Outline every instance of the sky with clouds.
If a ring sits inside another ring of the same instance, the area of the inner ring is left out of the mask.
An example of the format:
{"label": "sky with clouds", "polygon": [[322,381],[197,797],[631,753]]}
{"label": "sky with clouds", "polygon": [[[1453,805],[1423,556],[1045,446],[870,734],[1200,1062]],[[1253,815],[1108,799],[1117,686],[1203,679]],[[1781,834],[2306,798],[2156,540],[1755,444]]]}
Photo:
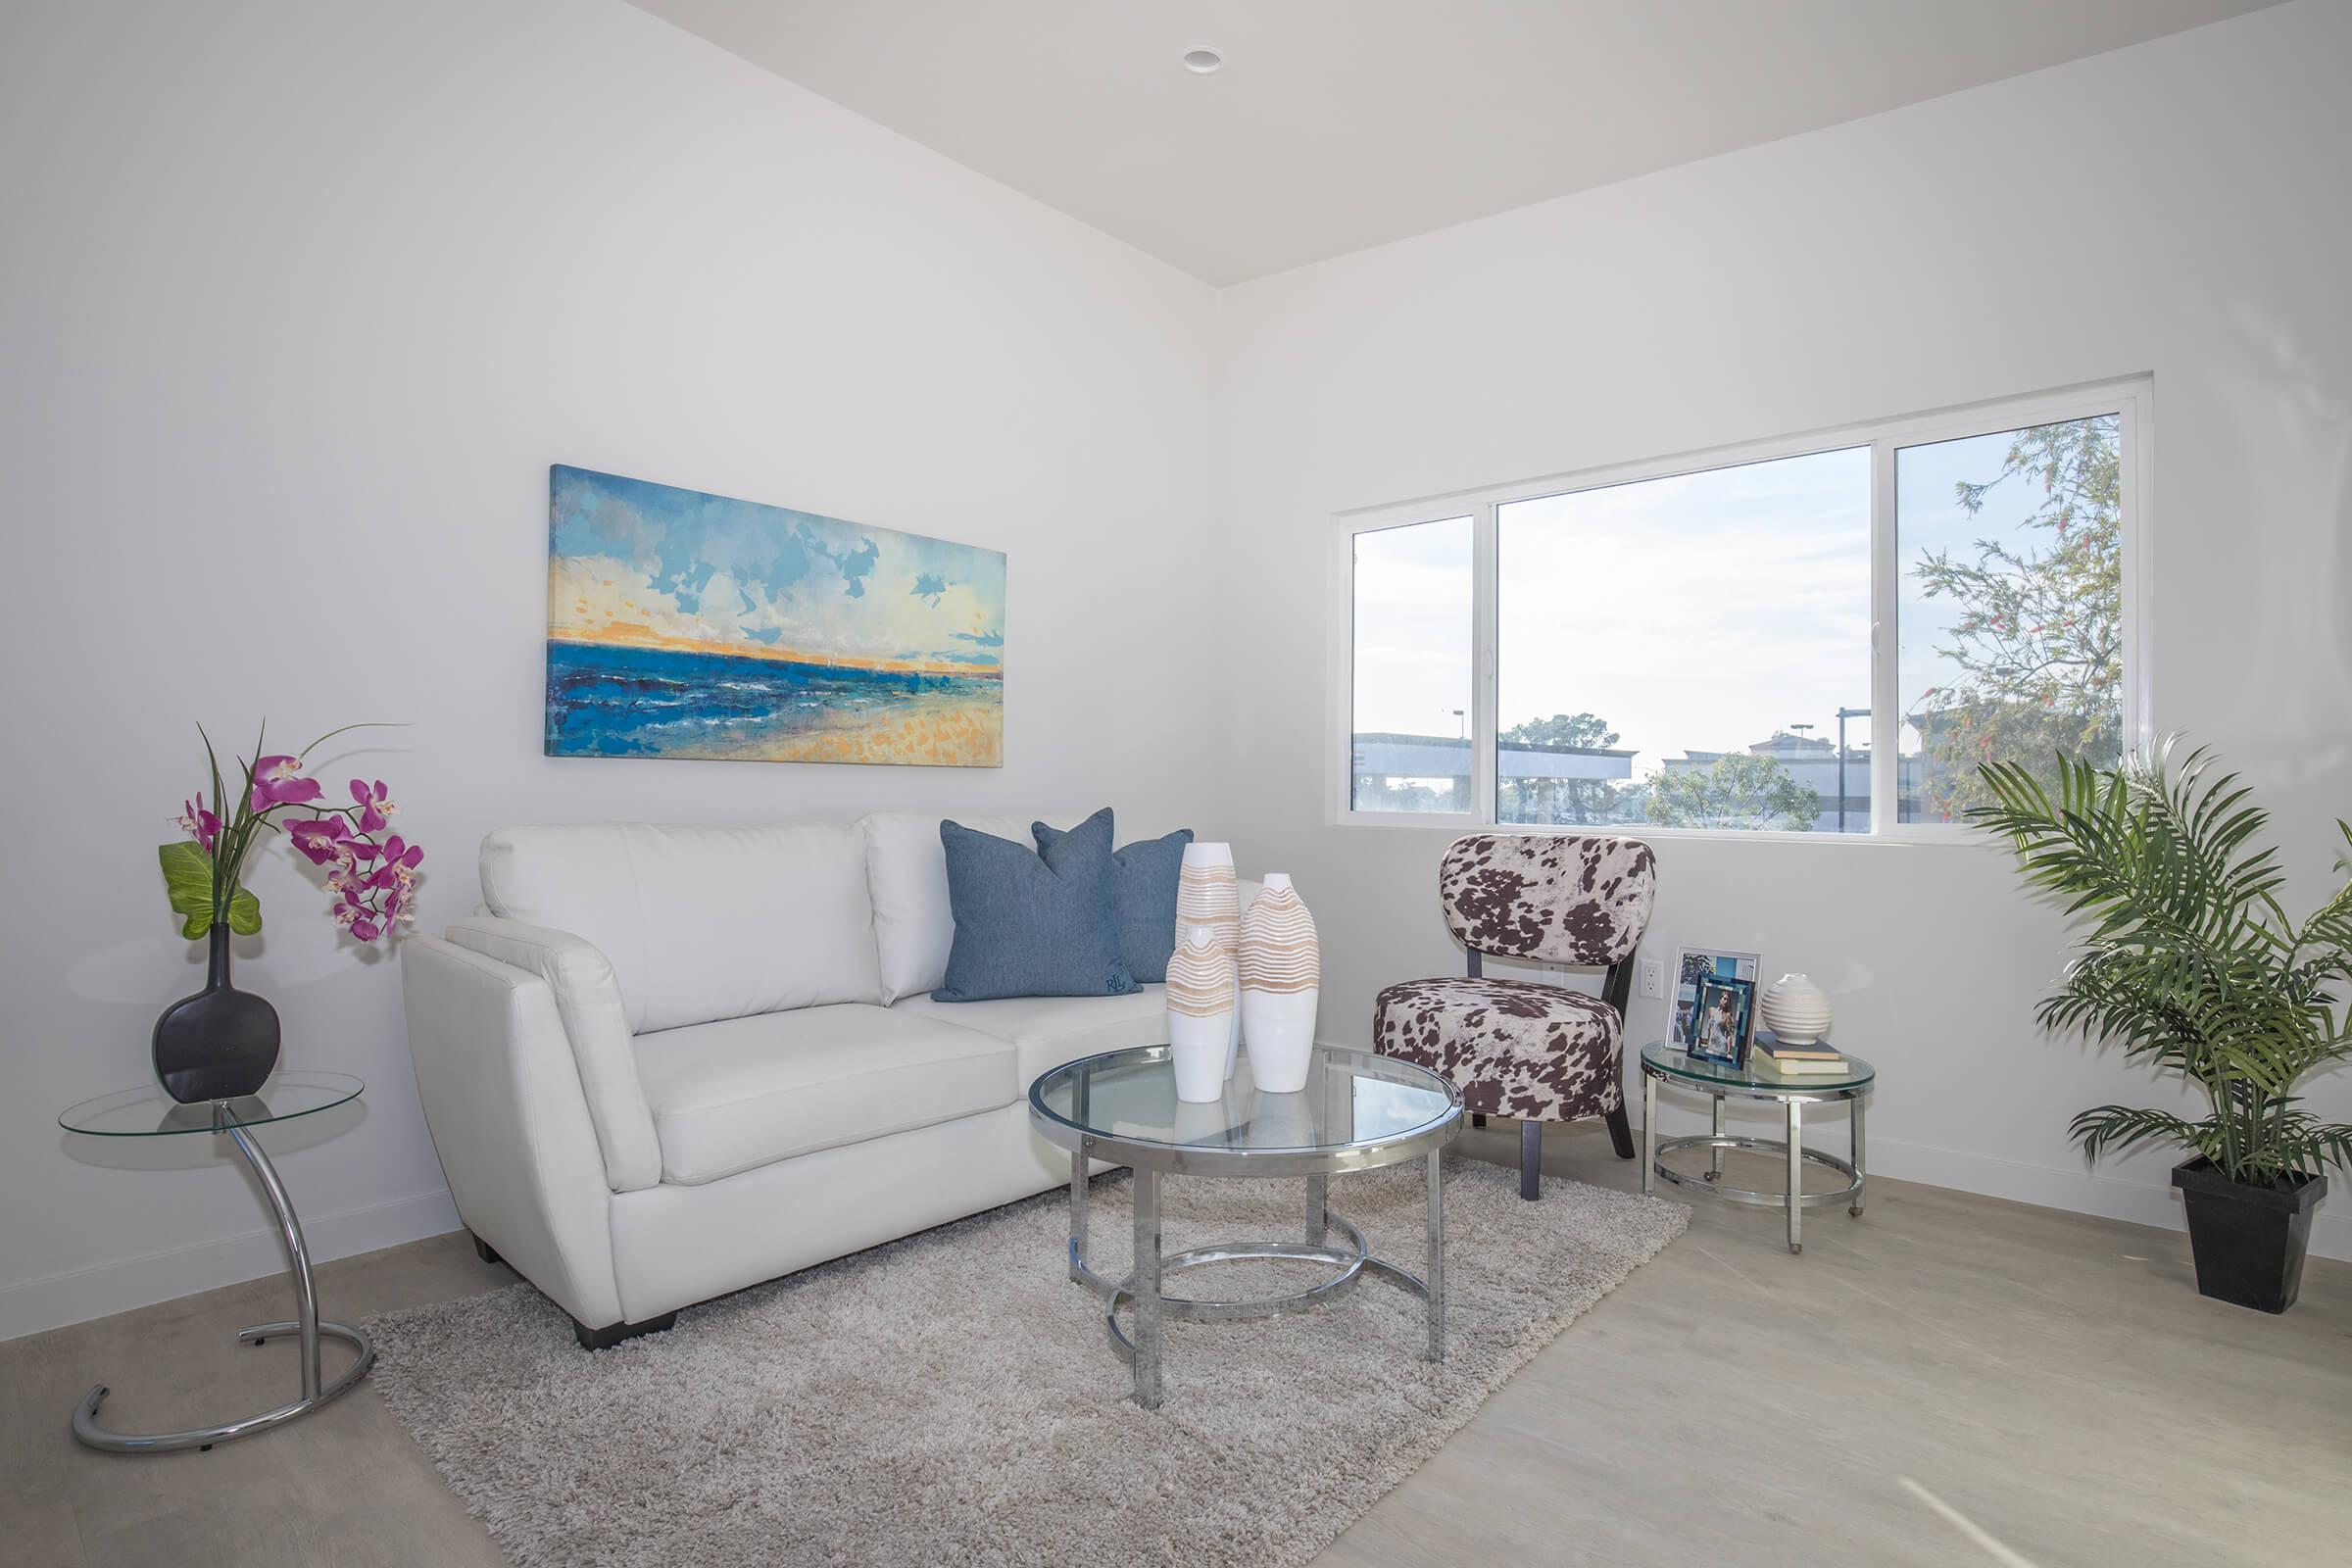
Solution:
{"label": "sky with clouds", "polygon": [[[1870,450],[1863,446],[1511,503],[1497,509],[1498,713],[1501,727],[1557,713],[1595,712],[1620,734],[1638,778],[1687,751],[1740,751],[1779,730],[1809,724],[1815,738],[1835,739],[1837,709],[1871,707]],[[1356,536],[1356,730],[1458,735],[1471,703],[1471,523],[1466,516]],[[1973,518],[1955,503],[1954,482],[1994,478],[2010,438],[1998,434],[1901,450],[1897,514],[1903,680],[1914,687],[1933,684],[1956,607],[1918,596],[1909,573],[1929,550],[1968,557],[1979,537],[2014,540],[2036,496],[2019,482],[2000,486]],[[1870,742],[1870,718],[1848,721],[1849,744]],[[1918,735],[1905,725],[1903,749],[1916,751]]]}
{"label": "sky with clouds", "polygon": [[753,652],[788,650],[869,659],[915,660],[991,671],[1002,666],[1006,561],[1002,553],[785,509],[558,466],[551,476],[550,636],[593,641],[618,627],[642,626],[657,637]]}

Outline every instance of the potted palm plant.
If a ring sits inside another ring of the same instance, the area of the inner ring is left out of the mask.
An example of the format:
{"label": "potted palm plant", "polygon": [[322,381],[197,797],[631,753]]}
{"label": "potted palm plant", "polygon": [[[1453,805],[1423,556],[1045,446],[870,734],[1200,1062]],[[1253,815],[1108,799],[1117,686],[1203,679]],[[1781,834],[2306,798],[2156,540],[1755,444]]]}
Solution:
{"label": "potted palm plant", "polygon": [[[2340,1002],[2352,972],[2352,880],[2298,925],[2281,906],[2276,848],[2254,846],[2269,820],[2234,773],[2215,776],[2205,749],[2179,754],[2172,740],[2108,769],[2059,758],[2054,792],[2021,764],[1992,762],[1979,769],[1996,804],[1970,808],[1972,819],[2011,841],[2025,878],[2092,922],[2057,992],[2037,1008],[2045,1030],[2122,1046],[2127,1057],[2186,1078],[2204,1094],[2212,1112],[2198,1121],[2161,1110],[2107,1104],[2076,1114],[2069,1129],[2089,1158],[2151,1141],[2190,1152],[2172,1173],[2182,1195],[2201,1295],[2276,1313],[2292,1304],[2298,1290],[2314,1206],[2326,1191],[2325,1166],[2352,1167],[2352,1125],[2325,1123],[2300,1106],[2295,1088],[2309,1075],[2352,1054],[2352,1023]],[[2352,871],[2352,858],[2338,858],[2336,872]],[[2336,824],[2351,848],[2352,826]]]}

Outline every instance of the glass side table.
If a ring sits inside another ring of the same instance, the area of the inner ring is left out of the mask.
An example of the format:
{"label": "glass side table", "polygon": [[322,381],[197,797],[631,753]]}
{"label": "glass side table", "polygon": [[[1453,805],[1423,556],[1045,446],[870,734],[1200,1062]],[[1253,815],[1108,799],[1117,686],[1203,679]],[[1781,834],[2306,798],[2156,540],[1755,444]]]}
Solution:
{"label": "glass side table", "polygon": [[[359,1078],[328,1072],[280,1072],[255,1096],[188,1104],[176,1102],[155,1084],[76,1103],[57,1118],[69,1132],[99,1137],[150,1137],[200,1134],[227,1137],[252,1167],[273,1208],[294,1278],[298,1314],[295,1320],[247,1327],[236,1336],[241,1344],[258,1346],[272,1338],[299,1337],[301,1396],[265,1413],[213,1426],[172,1433],[146,1435],[119,1433],[100,1426],[95,1415],[110,1391],[104,1383],[92,1386],[73,1414],[73,1434],[85,1446],[108,1452],[136,1453],[211,1446],[280,1426],[335,1398],[357,1384],[372,1366],[374,1347],[363,1329],[318,1319],[312,1268],[300,1225],[274,1168],[249,1130],[325,1110],[357,1099],[365,1087]],[[320,1336],[342,1340],[356,1348],[357,1357],[330,1382],[321,1383]]]}
{"label": "glass side table", "polygon": [[[1865,1202],[1864,1095],[1875,1082],[1875,1070],[1865,1061],[1848,1054],[1842,1073],[1786,1077],[1761,1069],[1736,1068],[1721,1062],[1692,1058],[1679,1049],[1653,1042],[1641,1052],[1644,1098],[1642,1193],[1652,1195],[1656,1176],[1741,1203],[1786,1208],[1788,1250],[1801,1254],[1803,1208],[1845,1201],[1852,1216],[1862,1215]],[[1657,1090],[1661,1082],[1707,1091],[1712,1102],[1712,1134],[1658,1140],[1656,1133]],[[1802,1105],[1838,1101],[1850,1102],[1851,1160],[1802,1147]],[[1785,1191],[1769,1192],[1722,1186],[1720,1179],[1723,1149],[1740,1149],[1783,1155],[1788,1163]],[[1727,1097],[1779,1102],[1786,1106],[1786,1141],[1726,1136],[1724,1105]],[[1664,1164],[1663,1155],[1693,1146],[1710,1149],[1710,1167],[1704,1178],[1685,1176]],[[1801,1172],[1807,1159],[1843,1173],[1848,1185],[1833,1191],[1805,1194]]]}

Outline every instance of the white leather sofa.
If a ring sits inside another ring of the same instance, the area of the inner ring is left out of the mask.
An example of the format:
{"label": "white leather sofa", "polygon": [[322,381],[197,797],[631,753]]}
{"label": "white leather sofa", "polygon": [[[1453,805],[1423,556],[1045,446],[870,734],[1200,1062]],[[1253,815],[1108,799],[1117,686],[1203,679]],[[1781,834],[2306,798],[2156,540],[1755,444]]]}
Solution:
{"label": "white leather sofa", "polygon": [[[677,1308],[1065,1183],[1069,1159],[1029,1130],[1026,1090],[1049,1067],[1096,1052],[1166,1041],[1162,986],[1124,997],[935,1004],[953,935],[938,814],[884,813],[850,822],[735,826],[587,825],[517,828],[490,834],[479,855],[486,914],[403,945],[404,995],[412,1052],[425,1115],[460,1214],[486,1256],[502,1257],[566,1311],[589,1349],[670,1325]],[[962,824],[1027,843],[1032,816],[958,816]],[[1084,813],[1044,815],[1066,827]]]}

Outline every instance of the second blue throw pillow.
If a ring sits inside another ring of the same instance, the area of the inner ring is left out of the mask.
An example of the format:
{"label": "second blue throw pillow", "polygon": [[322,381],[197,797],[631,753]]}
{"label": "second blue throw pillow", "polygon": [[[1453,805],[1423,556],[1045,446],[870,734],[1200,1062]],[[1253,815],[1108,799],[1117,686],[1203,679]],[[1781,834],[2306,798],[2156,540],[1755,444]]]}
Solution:
{"label": "second blue throw pillow", "polygon": [[[1175,913],[1185,847],[1194,840],[1193,830],[1183,829],[1159,838],[1132,843],[1114,853],[1113,906],[1121,951],[1133,978],[1142,983],[1164,983],[1175,943]],[[1041,854],[1067,835],[1039,821],[1031,827]]]}
{"label": "second blue throw pillow", "polygon": [[1104,808],[1041,851],[943,820],[941,827],[955,930],[946,976],[933,998],[946,1004],[1021,997],[1124,995],[1140,990],[1122,955],[1114,914],[1111,812]]}

